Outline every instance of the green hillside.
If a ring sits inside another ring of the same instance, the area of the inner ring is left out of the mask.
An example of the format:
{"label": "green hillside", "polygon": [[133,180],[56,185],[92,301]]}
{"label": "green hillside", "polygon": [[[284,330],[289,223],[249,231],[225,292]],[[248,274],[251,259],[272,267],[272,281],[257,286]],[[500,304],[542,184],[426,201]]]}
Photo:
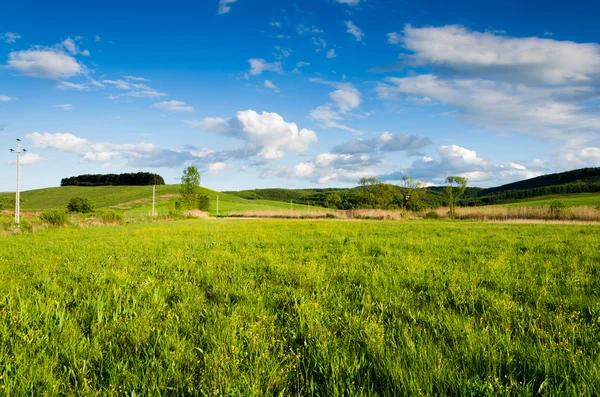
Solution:
{"label": "green hillside", "polygon": [[[152,200],[152,186],[99,186],[93,187],[65,186],[60,187],[40,189],[22,192],[22,211],[34,211],[55,208],[64,208],[70,199],[77,197],[85,197],[95,201],[97,209],[114,209],[141,214],[150,212]],[[211,197],[211,213],[216,214],[216,200],[219,195],[219,213],[224,214],[231,211],[254,210],[268,210],[289,209],[291,204],[282,202],[266,200],[248,200],[229,194],[217,192],[206,188],[200,188],[200,193]],[[171,203],[179,198],[179,185],[161,185],[156,187],[156,210],[160,212],[168,210]],[[14,193],[0,193],[0,199],[14,197]],[[294,205],[293,208],[301,210],[309,207],[303,205]]]}
{"label": "green hillside", "polygon": [[541,206],[548,205],[555,200],[559,200],[563,202],[568,206],[585,206],[600,207],[600,193],[579,193],[575,194],[558,194],[548,195],[527,199],[503,205],[512,207],[516,206]]}

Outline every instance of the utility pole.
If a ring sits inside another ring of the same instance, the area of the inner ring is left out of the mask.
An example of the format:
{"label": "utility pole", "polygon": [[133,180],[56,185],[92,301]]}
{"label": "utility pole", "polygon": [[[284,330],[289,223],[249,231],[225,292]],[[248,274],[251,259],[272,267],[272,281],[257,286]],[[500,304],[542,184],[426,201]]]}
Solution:
{"label": "utility pole", "polygon": [[[21,151],[20,144],[21,140],[16,138],[17,146],[16,152],[13,148],[9,150],[16,153],[16,187],[15,208],[15,224],[19,225],[20,221],[20,157]],[[27,152],[27,150],[23,148],[23,152]]]}
{"label": "utility pole", "polygon": [[293,203],[291,199],[290,201],[290,210],[294,211],[293,210]]}
{"label": "utility pole", "polygon": [[156,185],[153,185],[153,189],[152,206],[152,217],[156,216],[155,215],[155,193]]}
{"label": "utility pole", "polygon": [[219,215],[219,196],[217,196],[216,209],[216,214],[218,218]]}
{"label": "utility pole", "polygon": [[155,215],[155,199],[156,181],[156,174],[154,174],[154,183],[153,187],[152,204],[152,209],[151,216],[154,217]]}

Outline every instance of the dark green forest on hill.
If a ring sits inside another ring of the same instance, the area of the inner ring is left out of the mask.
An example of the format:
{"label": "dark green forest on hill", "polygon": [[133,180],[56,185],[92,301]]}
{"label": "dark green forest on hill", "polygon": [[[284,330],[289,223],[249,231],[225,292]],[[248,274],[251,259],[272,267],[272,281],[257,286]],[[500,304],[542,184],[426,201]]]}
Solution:
{"label": "dark green forest on hill", "polygon": [[145,172],[139,172],[137,173],[109,174],[87,174],[65,178],[61,179],[61,186],[137,186],[160,185],[165,185],[165,181],[161,175]]}
{"label": "dark green forest on hill", "polygon": [[[411,189],[413,197],[408,200],[403,199],[407,193],[406,187],[379,182],[373,189],[378,200],[369,200],[364,187],[344,188],[290,189],[273,188],[269,189],[260,189],[226,192],[250,200],[270,200],[301,203],[309,205],[343,209],[366,208],[381,208],[385,209],[404,208],[415,210],[426,208],[436,208],[446,205],[446,200],[444,196],[444,186],[425,187],[416,189]],[[554,194],[594,193],[600,191],[600,168],[586,168],[565,172],[545,175],[538,177],[492,188],[467,187],[464,194],[458,201],[459,206],[475,206],[508,203],[530,198]]]}

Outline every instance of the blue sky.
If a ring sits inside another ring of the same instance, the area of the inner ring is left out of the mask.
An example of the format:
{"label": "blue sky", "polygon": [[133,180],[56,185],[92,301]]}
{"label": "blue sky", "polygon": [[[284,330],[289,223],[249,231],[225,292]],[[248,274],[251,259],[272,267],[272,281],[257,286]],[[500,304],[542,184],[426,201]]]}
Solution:
{"label": "blue sky", "polygon": [[[22,185],[26,189],[58,185],[62,177],[88,173],[151,171],[163,175],[168,183],[175,183],[186,165],[197,165],[203,172],[202,185],[221,191],[265,187],[306,187],[353,186],[361,176],[374,176],[394,184],[404,173],[428,184],[439,184],[449,175],[465,175],[473,186],[493,186],[546,173],[600,165],[600,10],[598,2],[571,1],[568,6],[538,1],[473,1],[307,0],[300,1],[198,0],[194,1],[142,2],[21,1],[3,5],[0,19],[0,141],[9,150],[18,136],[30,153],[24,159]],[[14,191],[14,157],[7,149],[0,159],[0,191]]]}

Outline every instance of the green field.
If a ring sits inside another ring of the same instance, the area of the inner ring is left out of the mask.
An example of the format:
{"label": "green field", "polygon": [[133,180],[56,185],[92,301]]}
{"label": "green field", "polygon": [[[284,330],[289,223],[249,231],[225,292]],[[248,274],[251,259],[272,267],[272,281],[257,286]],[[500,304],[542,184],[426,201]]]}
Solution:
{"label": "green field", "polygon": [[[24,191],[21,195],[23,201],[22,210],[27,211],[33,211],[57,208],[65,208],[70,199],[77,197],[85,197],[95,201],[97,209],[118,209],[133,213],[146,214],[151,212],[152,192],[152,186],[106,186],[90,187],[67,186]],[[210,197],[211,201],[211,215],[216,214],[216,199],[219,195],[219,214],[225,214],[232,211],[255,210],[267,210],[290,209],[290,203],[266,200],[248,200],[229,194],[221,193],[201,187],[199,192]],[[156,187],[156,211],[161,212],[168,212],[170,205],[179,198],[179,185],[162,185]],[[0,199],[4,197],[13,198],[15,193],[0,193]],[[307,209],[307,206],[294,204],[292,208],[300,210]]]}
{"label": "green field", "polygon": [[576,194],[563,194],[547,195],[528,199],[513,203],[502,205],[509,206],[541,206],[550,205],[551,201],[558,200],[562,201],[569,206],[590,206],[595,207],[600,206],[600,193],[578,193]]}
{"label": "green field", "polygon": [[435,221],[375,222],[339,221],[216,220],[212,219],[86,228],[69,227],[0,237],[0,395],[197,395],[434,396],[495,396],[499,395],[598,396],[600,392],[600,226],[522,225]]}

